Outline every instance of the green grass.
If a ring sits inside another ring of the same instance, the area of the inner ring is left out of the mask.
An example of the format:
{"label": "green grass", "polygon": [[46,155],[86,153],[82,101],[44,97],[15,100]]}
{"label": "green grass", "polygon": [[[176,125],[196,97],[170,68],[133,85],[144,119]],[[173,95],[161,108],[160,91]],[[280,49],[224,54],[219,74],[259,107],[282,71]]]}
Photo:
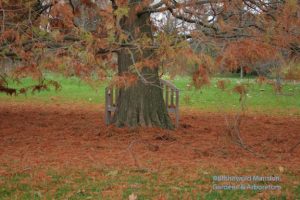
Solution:
{"label": "green grass", "polygon": [[[248,93],[246,103],[247,107],[251,110],[266,112],[275,110],[277,111],[288,112],[292,110],[299,114],[300,106],[300,84],[294,84],[290,83],[283,86],[282,94],[275,94],[272,86],[267,84],[259,85],[256,83],[254,78],[247,78],[243,79],[235,78],[224,78],[220,77],[211,79],[211,85],[203,86],[201,89],[189,88],[190,79],[186,77],[178,77],[171,81],[181,90],[180,97],[180,106],[213,111],[234,109],[239,107],[239,95],[233,92],[232,93],[232,88],[239,83],[247,84],[248,88]],[[0,92],[0,101],[35,101],[52,102],[53,99],[60,102],[87,102],[97,104],[104,104],[104,91],[107,83],[100,83],[96,86],[92,87],[88,84],[74,77],[70,78],[64,78],[63,76],[49,75],[46,77],[60,82],[62,86],[62,90],[57,92],[52,89],[48,91],[43,91],[39,93],[31,94],[30,92],[26,95],[21,95],[10,97]],[[22,79],[21,85],[10,81],[10,86],[19,88],[31,85],[35,83],[31,78]],[[221,79],[230,81],[226,92],[219,89],[216,85],[217,81]]]}
{"label": "green grass", "polygon": [[[5,176],[0,176],[0,200],[13,199],[23,200],[42,199],[70,199],[74,200],[89,199],[128,199],[129,195],[136,194],[139,200],[146,199],[156,199],[160,197],[171,200],[176,199],[192,199],[219,200],[258,199],[259,196],[264,195],[264,199],[296,199],[300,197],[299,189],[300,185],[296,185],[292,183],[273,183],[271,184],[283,186],[281,191],[266,191],[244,190],[225,190],[221,191],[212,189],[213,182],[212,175],[219,175],[223,174],[212,170],[205,170],[206,174],[203,174],[204,169],[198,169],[191,176],[184,173],[178,173],[177,169],[168,169],[157,172],[145,171],[136,171],[128,169],[117,170],[113,170],[105,168],[92,168],[94,169],[72,170],[62,170],[60,171],[46,170],[46,173],[38,170],[19,173],[15,173]],[[292,173],[291,175],[284,174],[280,175],[287,180],[293,180],[298,178]],[[254,183],[261,186],[265,183]],[[272,173],[264,171],[264,175]]]}
{"label": "green grass", "polygon": [[[92,86],[81,80],[75,77],[70,77],[66,78],[60,75],[49,75],[45,78],[57,81],[61,84],[62,88],[58,91],[54,91],[56,90],[50,86],[50,90],[46,90],[39,92],[35,92],[33,95],[30,91],[25,95],[21,94],[15,97],[13,95],[12,97],[8,96],[3,93],[0,94],[0,100],[23,101],[34,101],[51,102],[53,98],[59,101],[64,102],[83,102],[100,103],[104,103],[104,97],[105,83],[101,84],[97,87],[93,88]],[[30,78],[21,79],[21,83],[17,83],[9,80],[9,86],[11,87],[18,88],[27,87],[38,83],[36,81]]]}
{"label": "green grass", "polygon": [[[173,81],[177,87],[179,87],[182,91],[181,101],[181,105],[186,106],[215,111],[226,109],[224,110],[239,108],[240,106],[239,100],[240,96],[232,90],[236,85],[240,84],[244,84],[247,86],[248,90],[246,101],[246,105],[250,110],[261,111],[270,111],[275,110],[279,111],[296,110],[300,109],[300,84],[292,84],[290,83],[283,86],[282,94],[276,94],[272,86],[267,84],[263,84],[261,85],[257,84],[254,78],[241,79],[239,78],[213,78],[208,86],[204,86],[199,90],[193,89],[187,89],[187,84],[191,81],[187,78],[178,78]],[[217,80],[225,80],[230,81],[227,85],[226,91],[223,91],[217,87]]]}
{"label": "green grass", "polygon": [[[156,199],[160,197],[167,199],[202,199],[206,200],[237,199],[259,199],[260,195],[266,194],[269,199],[300,199],[300,193],[299,176],[288,171],[280,176],[289,181],[284,183],[279,183],[282,187],[281,192],[275,192],[267,191],[263,192],[255,191],[220,191],[212,190],[212,175],[222,175],[222,172],[214,169],[198,169],[194,174],[186,173],[177,173],[175,169],[167,169],[156,172],[144,170],[134,171],[130,169],[123,170],[99,168],[97,169],[71,170],[71,169],[56,171],[52,169],[40,174],[39,169],[20,172],[12,172],[6,175],[0,176],[0,200],[17,199],[100,199],[127,199],[130,194],[134,193],[138,195],[138,199]],[[201,90],[190,89],[186,86],[191,82],[187,77],[180,77],[171,81],[181,90],[180,104],[184,107],[194,108],[203,110],[216,111],[223,109],[234,109],[239,107],[239,95],[232,92],[232,88],[241,80],[233,77],[229,78],[213,78],[211,84],[200,89]],[[35,101],[52,103],[55,98],[55,102],[85,102],[93,104],[104,104],[104,91],[106,84],[99,84],[96,91],[89,85],[76,78],[67,78],[52,75],[47,77],[59,81],[62,85],[62,90],[57,92],[53,90],[40,92],[35,94],[21,95],[11,97],[4,94],[0,94],[0,101]],[[270,85],[264,85],[260,86],[251,78],[249,79],[243,79],[242,82],[249,85],[249,89],[247,103],[248,108],[254,110],[258,110],[262,112],[276,110],[287,112],[292,110],[299,114],[300,108],[300,85],[286,84],[283,88],[283,95],[276,95]],[[226,92],[222,91],[215,86],[219,79],[225,79],[231,81]],[[19,84],[10,81],[10,87],[16,87],[20,88],[34,84],[33,80],[26,78]],[[259,172],[263,175],[276,174],[280,173],[276,171],[262,171],[255,169],[247,173],[256,174]],[[244,168],[239,172],[243,175],[246,172]],[[266,199],[264,195],[262,199]]]}

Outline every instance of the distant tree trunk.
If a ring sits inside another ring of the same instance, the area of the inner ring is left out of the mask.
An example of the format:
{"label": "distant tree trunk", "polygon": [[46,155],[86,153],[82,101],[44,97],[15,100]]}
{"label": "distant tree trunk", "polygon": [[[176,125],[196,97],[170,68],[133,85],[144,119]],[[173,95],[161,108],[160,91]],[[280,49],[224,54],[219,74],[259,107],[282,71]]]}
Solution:
{"label": "distant tree trunk", "polygon": [[[155,126],[169,129],[173,129],[173,125],[168,114],[164,101],[162,88],[159,79],[158,68],[148,68],[146,65],[141,71],[137,83],[127,88],[120,88],[116,106],[117,106],[113,119],[113,123],[120,127],[125,126],[133,127],[136,126]],[[132,66],[134,61],[138,61],[145,58],[149,58],[153,52],[151,49],[143,49],[142,57],[137,51],[132,50],[130,54],[129,49],[122,49],[118,54],[118,71],[119,75],[128,72],[130,66]],[[138,16],[134,19],[127,18],[121,22],[122,29],[127,31],[134,37],[136,28],[140,29],[138,34],[147,34],[150,38],[151,36],[150,14],[143,14],[142,16]]]}
{"label": "distant tree trunk", "polygon": [[244,76],[244,69],[242,65],[240,68],[240,78],[242,79]]}

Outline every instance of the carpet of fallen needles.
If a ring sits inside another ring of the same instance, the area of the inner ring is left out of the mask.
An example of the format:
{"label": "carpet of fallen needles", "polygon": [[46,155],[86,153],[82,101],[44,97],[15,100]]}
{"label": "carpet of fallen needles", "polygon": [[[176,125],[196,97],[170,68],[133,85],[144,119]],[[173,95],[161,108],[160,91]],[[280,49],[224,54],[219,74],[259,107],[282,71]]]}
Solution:
{"label": "carpet of fallen needles", "polygon": [[62,104],[0,102],[0,175],[6,174],[10,170],[19,171],[38,168],[44,166],[58,168],[82,168],[98,166],[103,166],[115,168],[139,168],[153,170],[170,167],[195,168],[199,166],[204,167],[216,167],[220,169],[232,169],[250,166],[281,166],[299,172],[300,160],[300,116],[249,114],[243,116],[238,131],[244,145],[238,145],[231,136],[230,129],[225,119],[230,120],[230,114],[204,112],[187,110],[181,110],[181,117],[178,129],[174,130],[164,130],[157,128],[117,128],[113,126],[106,126],[103,119],[104,113],[103,107],[90,104]]}

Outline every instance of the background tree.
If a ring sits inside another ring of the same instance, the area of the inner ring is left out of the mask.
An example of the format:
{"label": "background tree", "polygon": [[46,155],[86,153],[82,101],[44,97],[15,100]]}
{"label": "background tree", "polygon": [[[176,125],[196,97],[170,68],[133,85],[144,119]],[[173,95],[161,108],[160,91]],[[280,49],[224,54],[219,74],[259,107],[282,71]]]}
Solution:
{"label": "background tree", "polygon": [[[198,87],[207,83],[209,74],[218,67],[229,68],[247,65],[254,65],[263,61],[278,59],[284,60],[290,57],[299,57],[300,27],[299,17],[300,13],[299,2],[295,0],[284,1],[280,0],[265,1],[247,0],[233,0],[229,1],[217,0],[187,0],[183,1],[169,0],[156,1],[146,0],[113,0],[109,1],[85,0],[54,1],[46,0],[28,1],[2,0],[0,4],[1,8],[1,34],[0,43],[1,59],[4,63],[10,60],[14,62],[15,69],[9,71],[8,76],[18,78],[30,75],[39,80],[41,88],[46,88],[47,83],[44,79],[43,74],[48,71],[65,74],[69,76],[74,75],[86,80],[106,78],[112,71],[113,75],[111,83],[119,87],[119,96],[113,122],[118,126],[158,126],[164,128],[173,128],[165,107],[159,78],[161,73],[169,71],[179,72],[191,70],[193,75],[193,84]],[[206,51],[194,51],[191,44],[199,44],[213,47],[214,55]],[[2,90],[9,89],[7,85],[2,84]],[[114,60],[114,55],[117,55],[117,66]],[[191,69],[186,68],[193,65]]]}

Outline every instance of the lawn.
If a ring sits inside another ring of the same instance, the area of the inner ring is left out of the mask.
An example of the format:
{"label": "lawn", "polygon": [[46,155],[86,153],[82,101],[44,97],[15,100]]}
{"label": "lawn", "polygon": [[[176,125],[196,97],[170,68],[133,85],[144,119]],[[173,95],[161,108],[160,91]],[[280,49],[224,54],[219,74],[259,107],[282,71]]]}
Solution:
{"label": "lawn", "polygon": [[[186,176],[182,170],[179,174],[178,169],[172,168],[158,172],[153,172],[145,170],[115,170],[104,168],[95,168],[93,169],[82,169],[81,171],[67,170],[57,172],[51,169],[47,171],[41,171],[17,173],[10,176],[0,177],[0,180],[3,184],[0,190],[0,199],[17,199],[28,200],[51,199],[68,199],[72,200],[95,199],[122,199],[126,200],[131,194],[136,194],[139,200],[156,199],[174,199],[217,200],[261,199],[280,200],[293,199],[300,199],[300,185],[297,187],[284,183],[277,184],[282,187],[282,191],[257,191],[225,190],[223,191],[211,190],[212,184],[219,184],[212,180],[212,175],[223,174],[213,169],[209,170],[200,168],[196,171],[190,172]],[[286,173],[283,177],[296,181],[292,173]],[[265,174],[265,169],[261,171]]]}
{"label": "lawn", "polygon": [[[121,129],[105,125],[103,119],[103,110],[105,82],[94,88],[76,78],[66,78],[49,74],[48,78],[61,82],[62,89],[57,92],[53,89],[34,94],[11,96],[0,94],[0,200],[18,199],[129,199],[129,195],[136,194],[139,199],[194,199],[217,200],[260,199],[279,200],[300,199],[299,149],[295,145],[299,141],[300,119],[300,84],[284,84],[282,94],[276,95],[271,86],[266,84],[258,85],[253,77],[244,79],[216,77],[211,80],[211,84],[197,90],[189,87],[190,81],[188,77],[181,77],[171,80],[181,91],[180,103],[181,111],[180,127],[174,131],[153,128]],[[222,111],[239,109],[239,95],[231,91],[234,86],[242,83],[248,85],[246,104],[249,112],[243,119],[241,127],[242,139],[256,152],[266,156],[261,158],[233,143],[228,137]],[[217,175],[242,176],[279,176],[281,180],[277,182],[215,182],[212,177]],[[213,185],[234,185],[248,184],[281,186],[281,190],[214,190]],[[26,78],[19,84],[10,81],[10,87],[24,87],[34,84],[33,80]],[[223,91],[216,86],[219,80],[229,81],[227,90]],[[273,116],[272,113],[281,113]]]}
{"label": "lawn", "polygon": [[[187,77],[178,77],[170,81],[176,85],[180,90],[180,106],[210,111],[220,111],[236,109],[240,108],[239,95],[231,90],[232,88],[238,84],[243,84],[247,85],[248,91],[246,101],[247,109],[258,112],[263,112],[292,113],[299,114],[300,106],[300,83],[287,83],[283,85],[282,94],[276,94],[272,86],[268,84],[258,84],[253,77],[243,79],[237,78],[226,78],[216,77],[211,79],[211,83],[199,89],[190,86],[191,79]],[[57,92],[53,89],[36,93],[33,95],[29,92],[26,96],[21,94],[16,97],[11,97],[4,94],[0,94],[0,100],[7,101],[36,101],[50,102],[54,101],[63,102],[87,102],[95,104],[104,104],[104,91],[107,84],[106,82],[91,85],[75,77],[67,78],[60,75],[48,75],[47,78],[58,81],[62,85],[62,89]],[[32,79],[26,78],[21,81],[21,83],[10,82],[10,86],[19,88],[31,85],[35,83]],[[228,82],[226,91],[223,91],[217,87],[217,82],[220,80],[225,80]]]}

